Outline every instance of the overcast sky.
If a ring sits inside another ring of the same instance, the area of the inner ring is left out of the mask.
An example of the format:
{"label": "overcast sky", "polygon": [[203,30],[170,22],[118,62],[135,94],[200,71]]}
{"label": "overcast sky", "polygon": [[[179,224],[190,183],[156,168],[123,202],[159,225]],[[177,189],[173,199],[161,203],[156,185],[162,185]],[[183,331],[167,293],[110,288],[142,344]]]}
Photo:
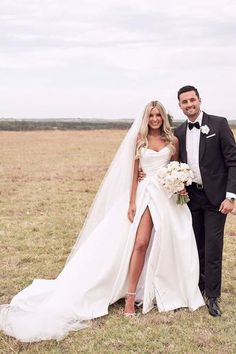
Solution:
{"label": "overcast sky", "polygon": [[202,108],[212,114],[223,115],[230,119],[236,119],[236,0],[230,0],[92,0],[1,0],[0,5],[0,117],[34,118],[32,117],[134,118],[141,114],[146,103],[156,99],[160,100],[175,118],[183,118],[176,99],[176,91],[183,85],[192,84],[198,87],[203,102]]}

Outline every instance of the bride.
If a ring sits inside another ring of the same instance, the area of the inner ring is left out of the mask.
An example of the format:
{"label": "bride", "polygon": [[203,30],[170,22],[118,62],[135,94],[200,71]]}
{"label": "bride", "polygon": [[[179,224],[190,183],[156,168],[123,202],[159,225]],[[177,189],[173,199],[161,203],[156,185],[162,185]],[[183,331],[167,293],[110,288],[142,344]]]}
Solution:
{"label": "bride", "polygon": [[[143,303],[142,311],[144,315],[156,305],[159,311],[168,311],[183,307],[194,310],[205,304],[198,287],[199,269],[199,262],[189,209],[186,205],[180,206],[176,204],[175,197],[168,198],[166,193],[158,182],[156,174],[159,168],[167,165],[171,159],[178,159],[178,142],[171,131],[166,112],[161,103],[154,101],[147,104],[142,118],[136,120],[126,135],[101,185],[81,232],[64,268],[55,280],[37,279],[13,298],[10,304],[0,305],[0,330],[24,342],[32,342],[51,339],[61,339],[70,331],[83,328],[87,321],[107,314],[109,305],[122,298],[126,297],[124,316],[135,316],[135,300]],[[147,177],[138,184],[138,170],[140,166]]]}

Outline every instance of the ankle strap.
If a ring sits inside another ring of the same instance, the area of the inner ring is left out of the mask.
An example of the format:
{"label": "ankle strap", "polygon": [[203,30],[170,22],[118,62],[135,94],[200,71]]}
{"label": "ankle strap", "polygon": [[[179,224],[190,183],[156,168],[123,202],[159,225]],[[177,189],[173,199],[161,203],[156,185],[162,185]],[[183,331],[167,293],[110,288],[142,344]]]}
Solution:
{"label": "ankle strap", "polygon": [[136,295],[136,292],[127,292],[127,295],[133,296]]}

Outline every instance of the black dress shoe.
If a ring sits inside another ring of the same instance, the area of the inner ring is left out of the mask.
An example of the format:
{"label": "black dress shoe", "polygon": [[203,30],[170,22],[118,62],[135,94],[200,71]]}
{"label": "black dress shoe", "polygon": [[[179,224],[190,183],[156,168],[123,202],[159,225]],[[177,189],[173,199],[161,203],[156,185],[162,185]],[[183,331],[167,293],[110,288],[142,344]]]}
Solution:
{"label": "black dress shoe", "polygon": [[221,316],[221,311],[218,304],[218,299],[215,297],[211,297],[213,298],[207,298],[206,303],[206,304],[208,308],[209,314],[215,317],[220,316]]}

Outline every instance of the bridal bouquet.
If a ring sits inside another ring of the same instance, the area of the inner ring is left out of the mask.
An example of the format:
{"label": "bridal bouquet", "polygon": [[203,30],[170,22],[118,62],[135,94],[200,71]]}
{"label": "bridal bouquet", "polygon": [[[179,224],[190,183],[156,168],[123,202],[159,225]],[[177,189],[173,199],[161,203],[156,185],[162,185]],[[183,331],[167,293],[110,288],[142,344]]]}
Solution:
{"label": "bridal bouquet", "polygon": [[180,163],[177,161],[172,161],[165,167],[160,168],[158,171],[158,180],[169,195],[169,199],[173,194],[177,194],[177,204],[183,205],[189,201],[188,195],[180,195],[179,192],[183,190],[187,186],[192,184],[193,178],[193,173],[188,164],[184,163]]}

